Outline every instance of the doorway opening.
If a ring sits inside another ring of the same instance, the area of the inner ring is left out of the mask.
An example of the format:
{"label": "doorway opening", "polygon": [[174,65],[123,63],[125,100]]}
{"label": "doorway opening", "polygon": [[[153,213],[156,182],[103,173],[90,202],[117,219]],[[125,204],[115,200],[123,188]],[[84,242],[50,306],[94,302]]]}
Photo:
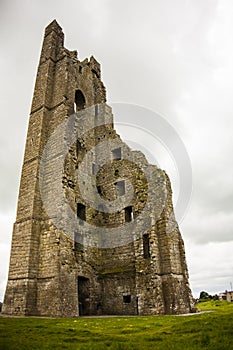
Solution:
{"label": "doorway opening", "polygon": [[91,314],[90,313],[90,281],[89,279],[82,276],[79,276],[78,279],[78,294],[79,312],[79,316],[83,316]]}

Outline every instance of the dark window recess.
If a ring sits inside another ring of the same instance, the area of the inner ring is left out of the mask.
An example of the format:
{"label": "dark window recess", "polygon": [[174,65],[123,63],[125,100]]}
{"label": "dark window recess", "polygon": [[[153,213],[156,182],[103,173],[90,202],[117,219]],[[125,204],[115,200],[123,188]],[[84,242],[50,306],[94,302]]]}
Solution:
{"label": "dark window recess", "polygon": [[144,234],[143,237],[143,254],[145,259],[149,258],[150,256],[150,249],[149,234]]}
{"label": "dark window recess", "polygon": [[126,303],[131,303],[131,295],[124,295],[123,298],[123,302]]}
{"label": "dark window recess", "polygon": [[119,176],[119,170],[117,168],[114,173],[115,176]]}
{"label": "dark window recess", "polygon": [[77,157],[78,157],[80,153],[82,148],[81,144],[79,140],[77,140],[76,143],[76,151]]}
{"label": "dark window recess", "polygon": [[130,207],[126,207],[125,210],[125,222],[129,222],[133,221],[133,213],[132,206],[128,206]]}
{"label": "dark window recess", "polygon": [[79,73],[82,73],[82,66],[79,66]]}
{"label": "dark window recess", "polygon": [[101,186],[97,186],[97,190],[100,195],[102,194]]}
{"label": "dark window recess", "polygon": [[75,102],[76,112],[77,112],[85,108],[85,98],[82,92],[80,91],[82,90],[76,90],[75,95]]}
{"label": "dark window recess", "polygon": [[112,151],[112,159],[115,160],[120,160],[121,158],[121,148],[117,148],[113,150]]}
{"label": "dark window recess", "polygon": [[86,208],[83,204],[79,203],[77,205],[77,215],[81,220],[86,221]]}
{"label": "dark window recess", "polygon": [[125,181],[118,181],[120,182],[116,182],[115,185],[117,189],[119,196],[121,196],[125,194]]}

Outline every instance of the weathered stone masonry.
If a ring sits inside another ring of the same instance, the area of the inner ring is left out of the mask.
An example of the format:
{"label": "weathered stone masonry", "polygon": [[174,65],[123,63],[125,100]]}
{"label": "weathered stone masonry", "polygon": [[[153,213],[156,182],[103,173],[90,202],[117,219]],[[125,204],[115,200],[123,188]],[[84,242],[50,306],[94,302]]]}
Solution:
{"label": "weathered stone masonry", "polygon": [[[133,151],[125,144],[121,140],[114,130],[112,112],[110,107],[106,105],[106,90],[101,80],[100,64],[92,57],[81,62],[77,59],[77,51],[69,51],[64,46],[64,35],[58,23],[54,21],[46,28],[38,70],[31,110],[18,201],[17,218],[14,225],[8,281],[2,312],[6,314],[15,315],[64,316],[115,314],[134,315],[176,314],[193,311],[193,301],[188,281],[188,275],[183,242],[174,216],[172,202],[172,193],[169,180],[165,172],[148,163],[141,152]],[[54,184],[53,175],[56,171],[56,164],[64,139],[62,134],[59,142],[51,145],[53,156],[46,170],[45,191],[52,199],[52,215],[48,215],[41,197],[39,178],[41,161],[46,143],[56,128],[74,113],[78,112],[74,127],[82,129],[82,113],[90,113],[89,131],[81,136],[67,153],[62,176],[57,178],[65,193],[66,200],[77,215],[78,220],[96,227],[100,235],[94,236],[83,226],[75,229],[72,236],[55,225],[53,218],[60,215],[65,222],[70,219],[58,197]],[[131,182],[134,194],[129,205],[115,212],[106,212],[103,207],[93,208],[85,199],[80,190],[77,177],[77,172],[86,154],[104,140],[109,147],[112,142],[119,142],[122,146],[110,151],[113,158],[96,171],[95,167],[99,157],[105,155],[92,153],[92,171],[96,178],[96,189],[99,196],[109,202],[127,195]],[[116,228],[118,233],[114,237],[110,235],[109,242],[103,247],[102,230]],[[102,115],[106,122],[96,126],[96,121]],[[143,223],[139,218],[146,209],[147,214]],[[130,230],[125,234],[122,228],[129,223]],[[149,183],[145,174],[148,170],[151,175]]]}

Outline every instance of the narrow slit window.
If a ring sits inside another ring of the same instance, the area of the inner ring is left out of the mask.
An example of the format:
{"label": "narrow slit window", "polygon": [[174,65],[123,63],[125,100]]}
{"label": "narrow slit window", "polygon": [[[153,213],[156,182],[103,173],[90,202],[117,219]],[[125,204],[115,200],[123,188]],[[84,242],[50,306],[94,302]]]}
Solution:
{"label": "narrow slit window", "polygon": [[98,116],[99,111],[99,107],[96,103],[95,108],[95,116]]}
{"label": "narrow slit window", "polygon": [[126,207],[125,210],[125,222],[129,222],[133,221],[133,210],[132,206],[128,206],[130,207]]}
{"label": "narrow slit window", "polygon": [[101,186],[97,186],[98,195],[99,193],[101,196],[102,192]]}
{"label": "narrow slit window", "polygon": [[77,215],[79,218],[80,219],[84,221],[86,221],[86,209],[85,205],[84,205],[80,203],[78,203],[77,208]]}
{"label": "narrow slit window", "polygon": [[80,142],[78,139],[76,142],[76,150],[77,158],[81,152],[82,147]]}
{"label": "narrow slit window", "polygon": [[92,175],[96,175],[96,164],[94,163],[92,163]]}
{"label": "narrow slit window", "polygon": [[120,160],[121,158],[121,148],[115,148],[117,149],[113,149],[112,152],[112,159],[115,160]]}
{"label": "narrow slit window", "polygon": [[143,237],[143,254],[145,259],[149,258],[150,256],[150,249],[149,234],[144,234]]}

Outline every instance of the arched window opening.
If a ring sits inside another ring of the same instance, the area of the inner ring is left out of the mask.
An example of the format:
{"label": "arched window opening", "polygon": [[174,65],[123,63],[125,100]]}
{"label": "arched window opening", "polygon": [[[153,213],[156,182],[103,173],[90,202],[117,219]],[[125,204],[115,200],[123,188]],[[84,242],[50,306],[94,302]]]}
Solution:
{"label": "arched window opening", "polygon": [[86,104],[85,98],[81,90],[76,90],[75,95],[75,112],[77,112],[85,108],[85,102]]}

